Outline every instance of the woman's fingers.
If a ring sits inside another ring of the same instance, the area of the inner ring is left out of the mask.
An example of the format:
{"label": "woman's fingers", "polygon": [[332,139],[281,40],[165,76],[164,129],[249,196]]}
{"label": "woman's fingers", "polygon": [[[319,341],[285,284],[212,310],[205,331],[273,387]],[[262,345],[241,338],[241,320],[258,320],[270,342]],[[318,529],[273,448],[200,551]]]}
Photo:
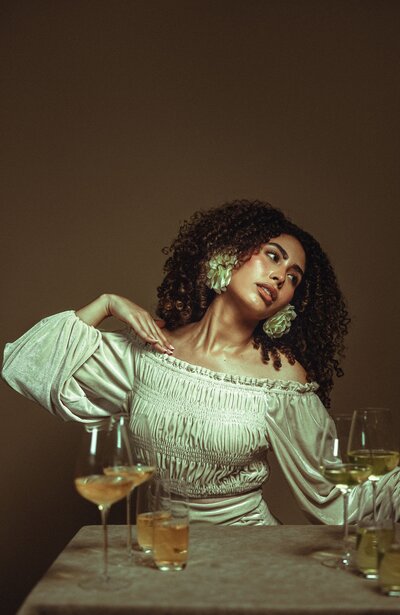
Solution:
{"label": "woman's fingers", "polygon": [[165,335],[157,325],[150,315],[147,313],[132,318],[132,327],[135,331],[143,340],[152,345],[155,350],[162,353],[172,354],[174,349],[174,348]]}
{"label": "woman's fingers", "polygon": [[150,317],[151,318],[150,322],[151,328],[152,333],[157,341],[162,343],[166,348],[172,351],[175,350],[173,346],[170,342],[168,338],[160,328],[156,322]]}
{"label": "woman's fingers", "polygon": [[[172,354],[174,348],[170,343],[167,337],[159,326],[148,312],[128,299],[117,295],[110,295],[109,304],[109,313],[118,319],[128,324],[143,341],[152,344],[155,349],[159,352]],[[165,327],[165,321],[159,321],[161,327]]]}

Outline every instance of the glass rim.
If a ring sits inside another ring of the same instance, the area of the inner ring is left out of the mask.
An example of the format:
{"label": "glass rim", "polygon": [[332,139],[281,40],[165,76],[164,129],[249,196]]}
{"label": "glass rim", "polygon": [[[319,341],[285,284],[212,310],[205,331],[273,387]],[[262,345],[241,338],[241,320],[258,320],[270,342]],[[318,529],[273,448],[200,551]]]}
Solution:
{"label": "glass rim", "polygon": [[353,412],[345,413],[344,411],[343,413],[331,414],[330,416],[333,420],[340,419],[347,419],[352,420],[353,414]]}
{"label": "glass rim", "polygon": [[367,407],[362,407],[358,408],[353,412],[374,412],[378,411],[382,412],[383,411],[387,412],[391,412],[391,409],[387,407],[373,406],[365,406]]}
{"label": "glass rim", "polygon": [[84,427],[85,431],[89,433],[95,430],[104,431],[105,431],[109,430],[110,426],[110,417],[107,417],[103,419],[97,419],[84,424]]}

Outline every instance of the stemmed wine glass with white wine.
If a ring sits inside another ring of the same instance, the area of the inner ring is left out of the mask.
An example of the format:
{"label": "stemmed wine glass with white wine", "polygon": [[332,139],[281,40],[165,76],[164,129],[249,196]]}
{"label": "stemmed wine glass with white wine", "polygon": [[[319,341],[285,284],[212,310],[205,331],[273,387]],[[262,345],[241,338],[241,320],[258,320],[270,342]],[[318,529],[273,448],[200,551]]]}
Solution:
{"label": "stemmed wine glass with white wine", "polygon": [[349,459],[347,451],[352,418],[352,414],[341,414],[333,418],[328,417],[324,426],[319,453],[319,464],[321,473],[328,481],[339,489],[343,496],[343,524],[344,528],[343,543],[343,552],[337,559],[330,558],[321,563],[332,567],[347,568],[350,564],[351,557],[350,552],[348,524],[348,501],[351,488],[365,482],[370,476],[372,468],[366,461],[356,461]]}
{"label": "stemmed wine glass with white wine", "polygon": [[132,464],[132,460],[128,436],[122,420],[106,419],[95,423],[86,425],[78,458],[75,471],[75,487],[81,496],[98,506],[101,516],[103,531],[103,568],[97,577],[91,577],[78,583],[83,589],[118,589],[127,585],[128,581],[120,576],[116,578],[110,577],[108,566],[108,542],[107,519],[109,510],[113,504],[127,496],[132,491],[132,478],[118,473],[107,473],[106,469],[111,467],[128,466]]}
{"label": "stemmed wine glass with white wine", "polygon": [[400,449],[399,436],[395,427],[391,411],[387,408],[368,407],[354,411],[350,433],[348,455],[352,463],[367,464],[372,468],[369,479],[372,483],[373,491],[373,518],[376,522],[376,501],[377,481],[384,475],[391,471],[398,465],[400,456]]}
{"label": "stemmed wine glass with white wine", "polygon": [[133,556],[132,542],[131,511],[131,500],[133,489],[151,478],[155,471],[156,467],[154,451],[150,434],[149,426],[147,416],[140,414],[131,416],[129,428],[125,417],[118,417],[119,423],[124,425],[124,429],[128,435],[130,446],[130,459],[123,462],[110,465],[104,469],[105,474],[109,476],[122,476],[126,478],[130,481],[131,487],[126,496],[127,522],[127,554],[129,559]]}

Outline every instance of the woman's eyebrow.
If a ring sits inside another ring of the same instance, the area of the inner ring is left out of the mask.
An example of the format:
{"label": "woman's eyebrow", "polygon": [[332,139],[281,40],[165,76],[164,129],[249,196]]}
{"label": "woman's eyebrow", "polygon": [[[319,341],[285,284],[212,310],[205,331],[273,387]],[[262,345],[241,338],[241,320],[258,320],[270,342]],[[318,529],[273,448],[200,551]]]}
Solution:
{"label": "woman's eyebrow", "polygon": [[[268,242],[268,245],[271,245],[277,248],[280,252],[282,256],[287,261],[289,257],[287,253],[283,247],[279,244],[274,242]],[[304,276],[304,273],[302,269],[296,264],[295,264],[291,267],[295,270],[303,276]]]}

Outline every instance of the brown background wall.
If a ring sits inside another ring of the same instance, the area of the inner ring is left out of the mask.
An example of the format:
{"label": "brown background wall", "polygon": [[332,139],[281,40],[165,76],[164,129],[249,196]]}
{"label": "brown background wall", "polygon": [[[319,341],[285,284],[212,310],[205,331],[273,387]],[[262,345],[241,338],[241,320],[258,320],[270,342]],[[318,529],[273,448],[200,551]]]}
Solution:
{"label": "brown background wall", "polygon": [[[242,0],[162,1],[108,0],[5,0],[0,7],[0,58],[2,77],[2,259],[1,343],[14,339],[43,315],[78,307],[105,291],[123,294],[152,309],[164,262],[160,249],[172,239],[180,222],[195,210],[238,197],[267,199],[317,236],[335,264],[353,316],[345,378],[336,385],[333,410],[346,411],[361,405],[388,405],[398,411],[396,353],[398,322],[398,247],[397,233],[399,190],[399,2],[384,0]],[[1,385],[1,576],[5,588],[1,600],[3,612],[11,612],[76,529],[85,523],[97,521],[97,512],[74,493],[71,480],[80,426],[60,422]],[[266,493],[272,508],[285,522],[303,522],[277,469]]]}

